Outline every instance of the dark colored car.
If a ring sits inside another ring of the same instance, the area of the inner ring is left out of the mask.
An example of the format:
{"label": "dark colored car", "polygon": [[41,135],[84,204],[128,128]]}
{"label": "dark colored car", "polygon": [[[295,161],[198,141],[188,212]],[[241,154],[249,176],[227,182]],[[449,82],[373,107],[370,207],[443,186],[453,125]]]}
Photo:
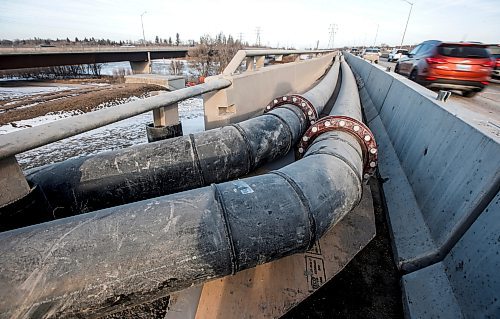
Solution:
{"label": "dark colored car", "polygon": [[486,45],[480,43],[464,42],[455,43],[451,42],[445,42],[434,40],[429,40],[420,44],[411,51],[407,58],[403,58],[395,65],[395,72],[408,76],[412,80],[425,86],[431,88],[440,88],[457,90],[462,91],[463,96],[470,97],[484,89],[489,83],[494,64],[492,57],[488,50]]}
{"label": "dark colored car", "polygon": [[492,77],[498,79],[500,79],[500,44],[495,44],[497,45],[489,45],[488,48],[489,49],[492,56],[495,60],[495,63],[494,68],[492,73]]}

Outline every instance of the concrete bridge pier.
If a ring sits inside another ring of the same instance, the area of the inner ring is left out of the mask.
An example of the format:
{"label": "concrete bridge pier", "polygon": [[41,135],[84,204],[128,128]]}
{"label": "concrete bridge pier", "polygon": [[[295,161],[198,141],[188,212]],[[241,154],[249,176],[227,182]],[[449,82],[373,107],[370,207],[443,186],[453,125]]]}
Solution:
{"label": "concrete bridge pier", "polygon": [[151,57],[150,52],[147,52],[147,60],[145,61],[130,61],[130,63],[133,74],[151,74],[152,72],[152,68]]}

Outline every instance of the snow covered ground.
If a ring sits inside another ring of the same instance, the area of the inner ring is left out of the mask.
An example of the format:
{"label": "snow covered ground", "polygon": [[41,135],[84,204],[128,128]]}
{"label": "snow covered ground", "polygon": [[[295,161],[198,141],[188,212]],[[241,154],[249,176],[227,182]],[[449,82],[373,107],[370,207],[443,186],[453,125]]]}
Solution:
{"label": "snow covered ground", "polygon": [[12,99],[41,94],[51,92],[56,92],[78,88],[75,86],[64,86],[54,85],[52,86],[33,86],[11,87],[0,87],[0,100]]}
{"label": "snow covered ground", "polygon": [[[95,154],[100,152],[119,149],[137,144],[147,143],[146,131],[145,126],[152,122],[152,112],[148,112],[94,130],[19,154],[16,156],[22,168],[26,169],[64,160],[71,157]],[[179,103],[179,116],[183,126],[183,130],[184,134],[199,132],[204,130],[204,121],[203,100],[200,98],[192,98]],[[15,128],[11,124],[0,126],[0,140],[2,135],[14,131],[55,121],[67,117],[79,114],[79,112],[58,112],[39,117],[33,119],[14,122]],[[121,103],[139,99],[138,97],[132,97],[124,101],[118,101]],[[110,102],[105,105],[101,105],[97,108],[111,107]]]}
{"label": "snow covered ground", "polygon": [[[35,167],[54,162],[58,162],[71,157],[88,155],[110,150],[114,150],[142,143],[147,143],[146,131],[145,126],[152,122],[152,112],[149,112],[112,124],[75,136],[29,151],[16,155],[21,166],[25,169]],[[204,117],[203,102],[202,97],[198,97],[179,102],[179,116],[182,123],[184,134],[199,132],[204,130]],[[46,86],[30,85],[13,87],[4,86],[0,87],[0,100],[26,97],[49,92],[54,92],[83,87],[83,85],[70,85],[50,84]],[[0,140],[1,135],[69,117],[80,114],[80,110],[71,112],[60,112],[50,113],[33,119],[18,121],[5,125],[0,126]],[[123,70],[131,72],[130,62],[104,63],[101,71],[102,75],[113,75],[113,71]],[[170,60],[152,60],[152,71],[156,74],[170,74]],[[110,107],[138,99],[141,97],[132,97],[102,104],[95,109]],[[188,77],[191,72],[186,60],[181,60],[184,64],[183,74]],[[86,83],[86,86],[92,86],[92,83]],[[31,106],[37,107],[35,103]]]}

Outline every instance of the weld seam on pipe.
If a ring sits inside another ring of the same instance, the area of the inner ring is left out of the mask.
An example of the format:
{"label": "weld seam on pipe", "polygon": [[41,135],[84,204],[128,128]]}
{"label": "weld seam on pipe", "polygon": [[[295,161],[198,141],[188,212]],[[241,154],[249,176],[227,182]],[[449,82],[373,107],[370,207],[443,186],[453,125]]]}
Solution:
{"label": "weld seam on pipe", "polygon": [[225,202],[223,196],[218,187],[217,184],[212,184],[211,186],[214,192],[214,197],[219,209],[221,215],[221,219],[224,226],[224,233],[229,245],[231,268],[231,274],[234,275],[238,271],[239,265],[233,238],[231,230],[227,218],[227,210],[225,206]]}
{"label": "weld seam on pipe", "polygon": [[341,155],[331,152],[322,150],[317,150],[319,151],[313,151],[307,155],[313,156],[314,155],[328,155],[336,158],[340,160],[346,164],[353,172],[359,180],[361,183],[362,179],[362,176],[358,173],[356,169],[351,163],[348,159]]}
{"label": "weld seam on pipe", "polygon": [[315,243],[317,239],[316,230],[316,221],[314,215],[311,210],[309,201],[307,197],[303,192],[299,186],[291,177],[280,171],[272,171],[268,174],[273,174],[278,176],[284,179],[291,187],[294,191],[298,197],[301,204],[304,208],[306,212],[308,218],[309,226],[309,240],[307,250],[311,249]]}
{"label": "weld seam on pipe", "polygon": [[[292,105],[284,105],[280,107],[283,109],[287,109],[293,112],[299,120],[300,128],[300,132],[305,132],[308,127],[311,124],[307,122],[307,116],[298,108]],[[304,116],[306,120],[302,120],[301,117],[302,114]],[[277,115],[273,112],[266,113],[268,114],[272,114]]]}
{"label": "weld seam on pipe", "polygon": [[189,134],[189,137],[191,144],[195,161],[196,169],[197,169],[200,182],[203,185],[205,185],[205,179],[203,170],[201,165],[200,160],[197,149],[195,143],[194,135],[193,134]]}
{"label": "weld seam on pipe", "polygon": [[358,140],[358,137],[353,134],[350,133],[345,131],[341,131],[341,132],[345,132],[355,137],[358,142],[359,143],[355,146],[356,145],[354,145],[348,141],[342,138],[340,138],[336,136],[328,136],[321,138],[321,136],[320,136],[314,140],[315,143],[321,141],[329,140],[340,141],[344,143],[349,145],[362,159],[364,158],[364,154],[361,152],[359,150],[356,146],[357,146],[363,147],[364,146],[360,144]]}
{"label": "weld seam on pipe", "polygon": [[[286,154],[289,152],[293,145],[293,135],[292,130],[287,122],[278,115],[270,112],[265,114],[266,115],[270,115],[276,117],[283,125],[286,129],[289,136],[289,141],[287,149],[285,153]],[[300,123],[300,119],[299,117],[299,121]]]}
{"label": "weld seam on pipe", "polygon": [[253,171],[255,168],[256,163],[255,162],[255,158],[252,151],[253,150],[252,146],[249,141],[249,139],[245,131],[240,125],[236,123],[237,124],[231,124],[230,126],[234,127],[240,134],[244,142],[247,154],[248,160],[248,168],[247,173]]}

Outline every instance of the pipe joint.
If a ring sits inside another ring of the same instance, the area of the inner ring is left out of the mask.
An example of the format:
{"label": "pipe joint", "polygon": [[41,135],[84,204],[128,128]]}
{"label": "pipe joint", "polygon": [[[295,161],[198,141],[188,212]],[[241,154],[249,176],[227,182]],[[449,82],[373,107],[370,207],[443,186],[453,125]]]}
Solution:
{"label": "pipe joint", "polygon": [[377,145],[373,134],[369,128],[362,122],[347,116],[328,116],[323,118],[308,128],[298,145],[296,156],[298,160],[303,156],[309,147],[318,136],[326,132],[339,130],[350,134],[356,138],[360,145],[363,153],[363,162],[364,166],[363,171],[363,178],[367,179],[374,174],[377,165],[378,151]]}
{"label": "pipe joint", "polygon": [[302,96],[297,94],[287,95],[281,96],[276,98],[267,105],[265,109],[264,113],[266,113],[273,109],[284,105],[289,104],[296,106],[302,111],[311,125],[317,121],[318,117],[317,111],[313,105],[309,100]]}

